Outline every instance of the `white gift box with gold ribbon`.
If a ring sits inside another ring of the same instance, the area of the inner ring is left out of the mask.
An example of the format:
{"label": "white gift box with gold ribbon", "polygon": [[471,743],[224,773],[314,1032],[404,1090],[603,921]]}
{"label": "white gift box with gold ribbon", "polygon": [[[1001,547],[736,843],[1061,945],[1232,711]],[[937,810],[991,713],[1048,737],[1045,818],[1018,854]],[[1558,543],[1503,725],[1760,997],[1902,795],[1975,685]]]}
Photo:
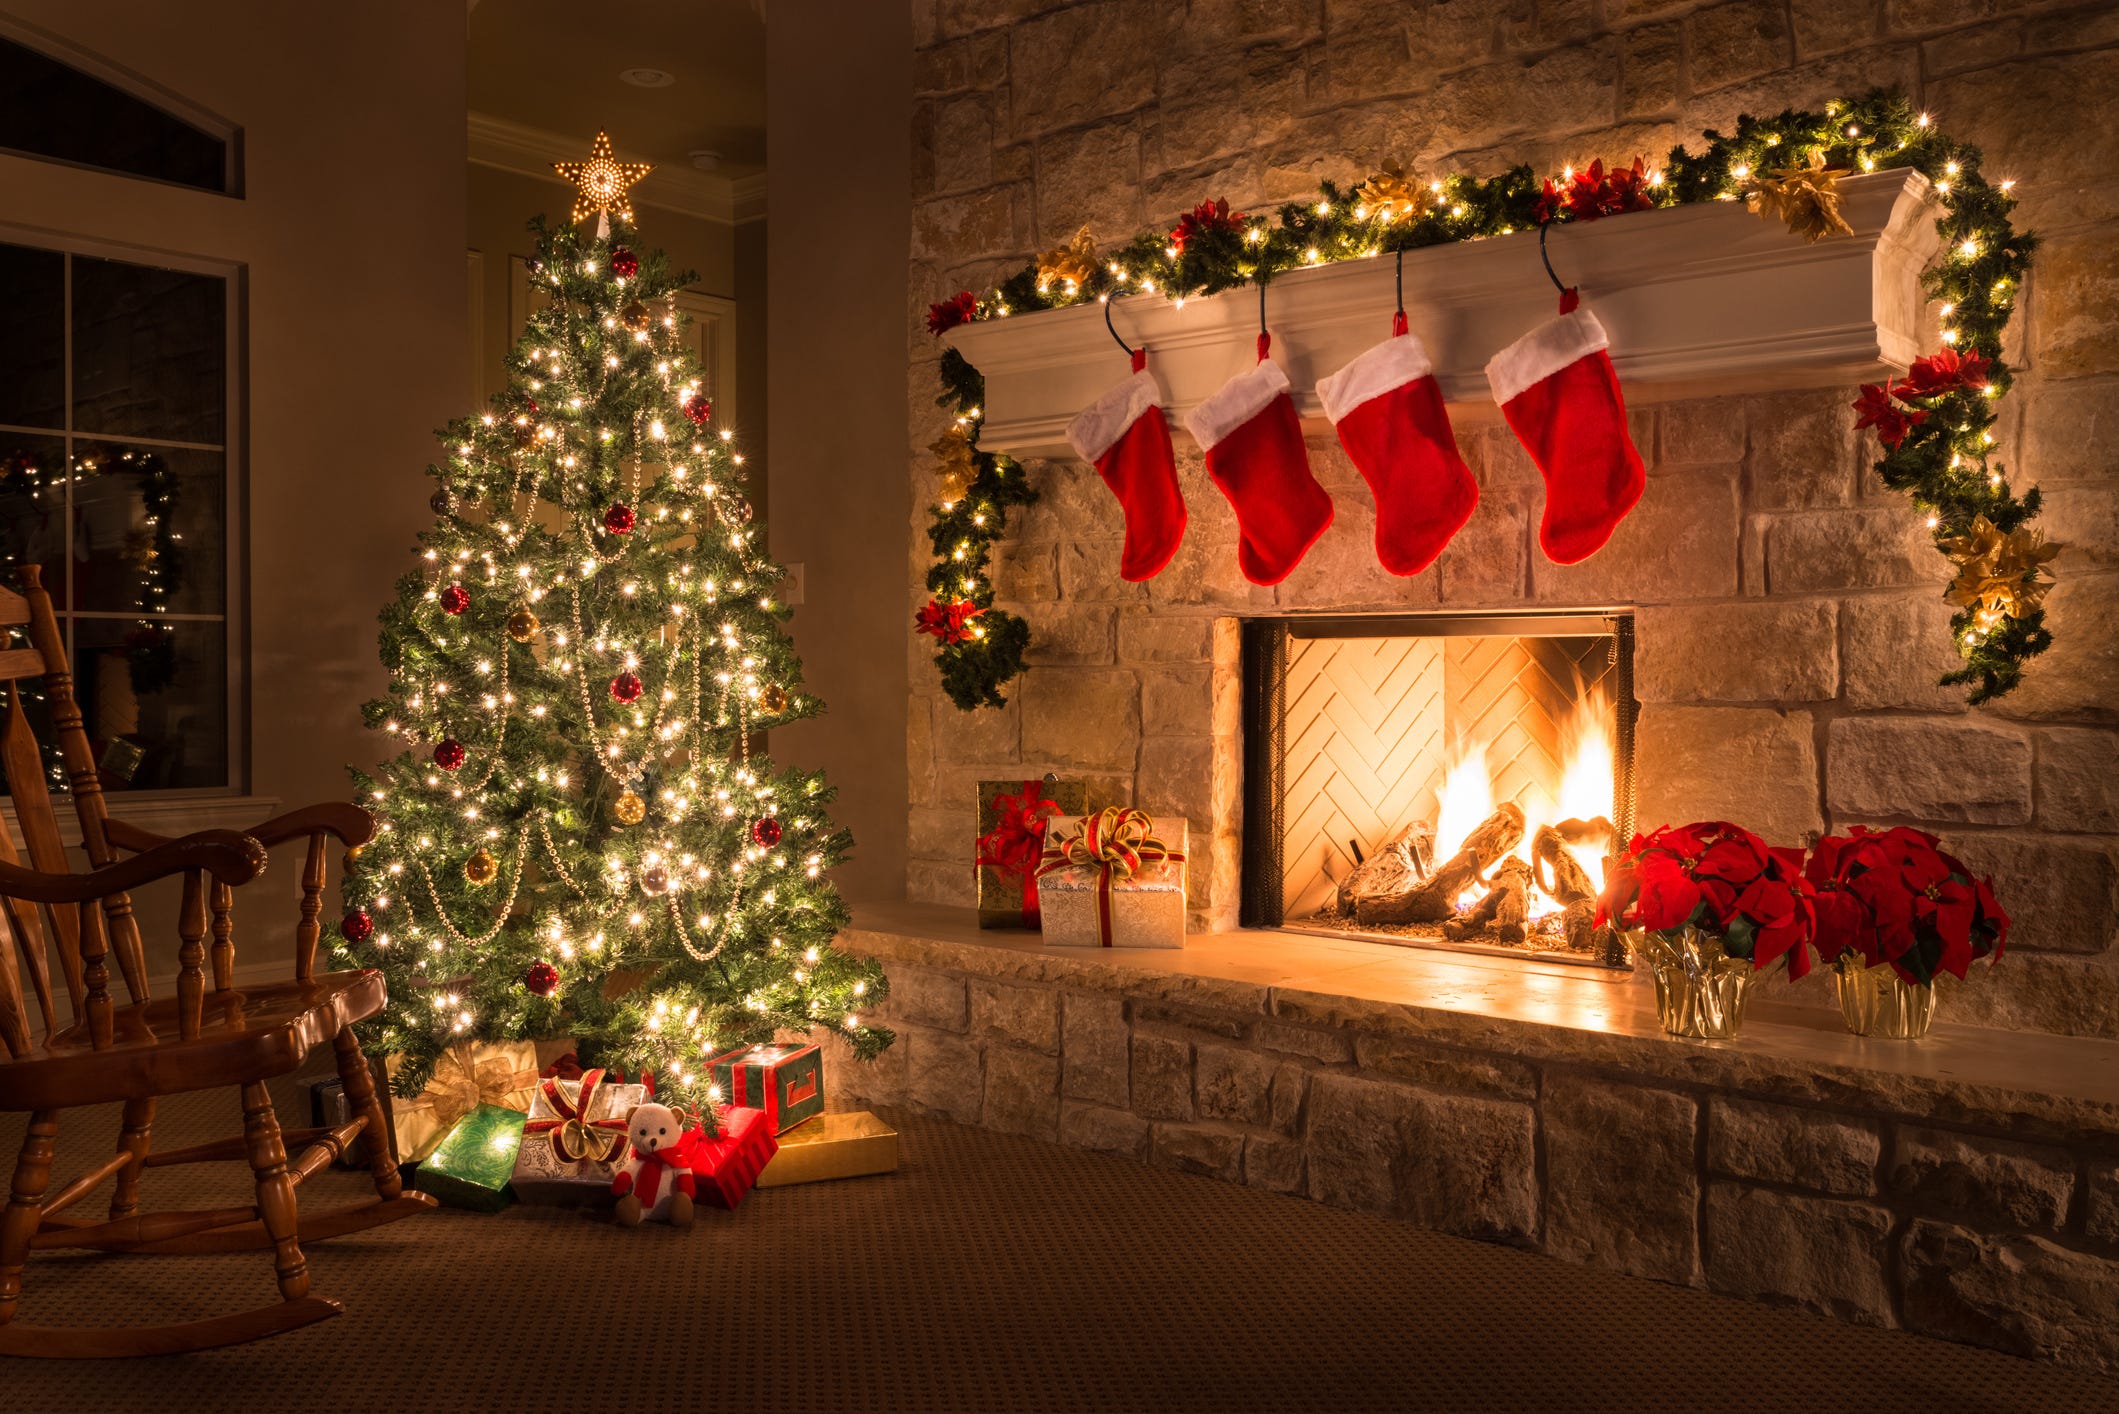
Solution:
{"label": "white gift box with gold ribbon", "polygon": [[1187,822],[1176,818],[1158,819],[1136,809],[1115,807],[1089,815],[1051,817],[1038,881],[1045,942],[1065,946],[1140,948],[1183,948],[1185,939]]}

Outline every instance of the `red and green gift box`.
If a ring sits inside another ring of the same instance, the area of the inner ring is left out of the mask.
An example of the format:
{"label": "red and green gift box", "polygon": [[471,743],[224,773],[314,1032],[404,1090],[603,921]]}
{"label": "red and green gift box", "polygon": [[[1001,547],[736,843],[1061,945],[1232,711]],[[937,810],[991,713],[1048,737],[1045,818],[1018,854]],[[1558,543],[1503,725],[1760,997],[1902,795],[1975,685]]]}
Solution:
{"label": "red and green gift box", "polygon": [[978,916],[981,928],[1040,928],[1041,920],[1038,868],[1044,846],[1047,821],[1059,815],[1082,815],[1087,805],[1087,785],[1080,781],[1061,781],[1049,775],[1043,778],[979,782],[980,814],[976,847]]}
{"label": "red and green gift box", "polygon": [[732,1106],[761,1109],[767,1116],[775,1136],[824,1111],[824,1093],[821,1050],[815,1045],[787,1046],[764,1044],[731,1050],[709,1059],[708,1072],[723,1101]]}
{"label": "red and green gift box", "polygon": [[746,1195],[779,1148],[771,1120],[763,1110],[730,1105],[717,1111],[718,1133],[695,1136],[692,1163],[697,1201],[733,1210]]}

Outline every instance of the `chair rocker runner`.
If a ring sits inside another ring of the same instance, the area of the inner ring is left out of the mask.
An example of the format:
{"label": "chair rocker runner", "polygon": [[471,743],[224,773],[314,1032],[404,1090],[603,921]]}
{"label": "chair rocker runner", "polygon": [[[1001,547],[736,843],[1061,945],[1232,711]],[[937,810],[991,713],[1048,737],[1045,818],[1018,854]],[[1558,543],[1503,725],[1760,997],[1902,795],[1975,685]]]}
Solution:
{"label": "chair rocker runner", "polygon": [[[0,940],[0,1109],[27,1112],[29,1123],[0,1222],[0,1355],[63,1357],[165,1354],[249,1341],[340,1314],[337,1303],[312,1296],[301,1243],[386,1223],[432,1206],[430,1197],[402,1189],[381,1104],[351,1024],[377,1014],[386,996],[377,972],[314,973],[329,846],[358,847],[374,832],[372,818],[352,804],[311,805],[240,833],[215,829],[169,840],[108,817],[57,622],[36,565],[21,570],[22,595],[0,589],[0,629],[27,629],[29,648],[0,648],[0,755],[23,847],[0,825],[0,925],[12,938]],[[36,1327],[16,1319],[27,1257],[41,1248],[83,1248],[130,1254],[270,1249],[281,1300],[255,1310],[185,1323],[126,1327]],[[292,981],[238,989],[234,986],[234,892],[264,871],[268,846],[306,838]],[[244,1160],[255,1177],[256,1203],[215,1209],[141,1213],[138,1196],[144,1169],[210,1160]],[[266,1082],[300,1068],[311,1048],[329,1042],[354,1115],[345,1125],[282,1133]],[[159,1152],[151,1146],[155,1101],[162,1095],[233,1086],[241,1091],[242,1133],[228,1139]],[[175,997],[149,998],[145,951],[129,891],[167,877],[181,879]],[[116,1153],[54,1189],[50,1172],[61,1111],[113,1103],[124,1107]],[[40,683],[91,868],[71,873],[21,692],[24,681]],[[297,1211],[296,1189],[365,1132],[375,1200],[303,1218]],[[114,1181],[106,1220],[61,1216],[108,1180]],[[113,960],[128,998],[123,1004],[110,995]],[[71,1016],[57,1014],[61,987]]]}

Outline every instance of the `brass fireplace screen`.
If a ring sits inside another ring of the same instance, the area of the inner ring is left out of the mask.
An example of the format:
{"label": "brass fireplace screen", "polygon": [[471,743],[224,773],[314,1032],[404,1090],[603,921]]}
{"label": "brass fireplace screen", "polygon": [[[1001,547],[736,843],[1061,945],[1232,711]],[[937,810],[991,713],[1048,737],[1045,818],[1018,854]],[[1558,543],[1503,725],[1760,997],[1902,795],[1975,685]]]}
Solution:
{"label": "brass fireplace screen", "polygon": [[1633,829],[1632,618],[1625,613],[1572,611],[1552,614],[1311,617],[1248,620],[1244,626],[1245,791],[1242,920],[1246,926],[1276,927],[1602,966],[1624,966],[1622,947],[1591,917],[1607,856]]}

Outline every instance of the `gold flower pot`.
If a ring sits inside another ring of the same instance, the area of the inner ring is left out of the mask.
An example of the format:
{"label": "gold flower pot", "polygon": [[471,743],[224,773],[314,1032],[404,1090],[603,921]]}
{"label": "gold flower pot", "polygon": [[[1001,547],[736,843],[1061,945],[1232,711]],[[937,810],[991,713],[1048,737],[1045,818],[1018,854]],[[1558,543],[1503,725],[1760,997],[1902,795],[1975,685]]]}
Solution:
{"label": "gold flower pot", "polygon": [[1932,1022],[1935,1000],[1933,986],[1907,983],[1890,965],[1867,966],[1855,955],[1842,953],[1835,968],[1835,989],[1848,1029],[1857,1036],[1914,1041],[1926,1035]]}
{"label": "gold flower pot", "polygon": [[1689,925],[1664,932],[1637,931],[1627,935],[1634,952],[1648,962],[1654,978],[1658,1016],[1664,1031],[1674,1036],[1704,1039],[1732,1039],[1739,1034],[1756,972],[1750,960],[1728,957],[1719,940]]}

